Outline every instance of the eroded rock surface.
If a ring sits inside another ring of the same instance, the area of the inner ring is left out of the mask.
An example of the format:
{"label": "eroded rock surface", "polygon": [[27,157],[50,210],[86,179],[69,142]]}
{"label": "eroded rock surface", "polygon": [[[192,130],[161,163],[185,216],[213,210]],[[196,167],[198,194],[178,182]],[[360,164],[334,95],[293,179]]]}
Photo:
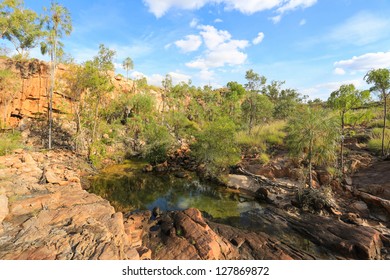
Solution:
{"label": "eroded rock surface", "polygon": [[132,232],[126,232],[122,213],[116,213],[113,207],[105,200],[82,189],[77,168],[77,158],[69,152],[51,151],[45,154],[19,151],[19,153],[11,156],[1,157],[1,161],[4,166],[0,171],[0,259],[140,259],[138,251],[130,238]]}

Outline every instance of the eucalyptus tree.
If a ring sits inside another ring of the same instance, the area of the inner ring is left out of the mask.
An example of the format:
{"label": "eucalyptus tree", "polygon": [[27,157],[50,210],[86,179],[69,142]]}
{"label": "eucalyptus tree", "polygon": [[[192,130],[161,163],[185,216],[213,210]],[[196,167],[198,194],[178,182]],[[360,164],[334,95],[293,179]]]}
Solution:
{"label": "eucalyptus tree", "polygon": [[335,120],[327,111],[306,106],[306,107],[289,120],[287,127],[288,134],[287,139],[287,144],[289,148],[290,155],[298,159],[302,159],[307,162],[308,173],[309,177],[309,186],[312,187],[313,178],[312,177],[312,172],[313,164],[327,164],[336,159],[337,138],[339,135]]}
{"label": "eucalyptus tree", "polygon": [[390,70],[384,68],[378,69],[371,70],[366,74],[364,78],[367,83],[374,85],[369,90],[373,92],[378,92],[380,98],[383,102],[383,123],[382,138],[381,149],[382,157],[385,153],[384,143],[385,141],[386,124],[387,114],[387,102],[390,95]]}
{"label": "eucalyptus tree", "polygon": [[23,0],[3,0],[0,4],[0,30],[1,38],[4,38],[5,34],[10,31],[13,25],[14,21],[14,15],[16,10],[18,10],[22,9],[23,4]]}
{"label": "eucalyptus tree", "polygon": [[46,25],[46,39],[41,45],[41,52],[44,54],[49,53],[51,65],[50,66],[50,82],[49,105],[49,119],[48,142],[48,148],[51,149],[52,147],[52,141],[53,105],[53,94],[55,82],[55,70],[57,61],[57,57],[60,51],[62,50],[63,44],[60,40],[64,35],[70,35],[72,31],[72,22],[70,14],[67,8],[61,5],[56,2],[51,2],[51,5],[49,9],[44,9],[47,11],[47,15],[45,16],[44,21]]}
{"label": "eucalyptus tree", "polygon": [[247,92],[247,93],[243,102],[241,105],[242,119],[245,125],[248,129],[248,133],[251,134],[254,126],[257,125],[271,117],[274,109],[274,106],[267,96],[253,92]]}
{"label": "eucalyptus tree", "polygon": [[341,129],[340,154],[340,164],[341,170],[344,174],[344,148],[345,126],[345,118],[347,113],[352,110],[361,106],[370,99],[370,91],[358,91],[352,83],[347,85],[341,85],[339,89],[332,92],[328,100],[330,107],[338,111],[340,115]]}
{"label": "eucalyptus tree", "polygon": [[23,6],[23,1],[9,0],[3,2],[1,8],[0,6],[1,12],[0,27],[2,34],[2,38],[9,40],[14,46],[19,55],[24,59],[27,55],[29,49],[34,48],[38,44],[39,38],[43,36],[42,25],[42,21],[34,10],[25,9]]}
{"label": "eucalyptus tree", "polygon": [[127,57],[123,62],[122,67],[123,65],[123,67],[126,71],[127,76],[126,77],[128,80],[128,73],[130,69],[131,71],[134,67],[134,64],[132,59],[129,57]]}

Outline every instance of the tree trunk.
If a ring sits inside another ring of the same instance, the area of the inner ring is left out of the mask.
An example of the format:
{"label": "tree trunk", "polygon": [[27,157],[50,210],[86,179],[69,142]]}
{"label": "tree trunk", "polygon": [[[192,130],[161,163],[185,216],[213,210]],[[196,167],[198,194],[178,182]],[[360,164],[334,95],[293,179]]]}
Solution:
{"label": "tree trunk", "polygon": [[343,156],[344,148],[344,137],[345,123],[344,116],[345,118],[345,114],[343,111],[341,121],[342,121],[342,125],[341,129],[342,129],[341,133],[341,137],[340,154],[340,165],[341,171],[344,177],[344,154]]}
{"label": "tree trunk", "polygon": [[384,97],[384,122],[382,134],[382,156],[386,155],[385,154],[384,147],[385,138],[386,124],[387,108],[387,95],[384,91],[383,95]]}
{"label": "tree trunk", "polygon": [[313,136],[312,136],[309,143],[308,161],[309,177],[309,187],[312,188],[313,188],[312,181],[313,180],[312,175],[312,157],[313,141]]}
{"label": "tree trunk", "polygon": [[52,110],[53,104],[53,96],[54,86],[55,76],[54,78],[55,72],[55,62],[56,42],[54,39],[53,48],[51,51],[51,74],[49,102],[49,122],[48,141],[48,149],[52,149],[52,136],[53,114]]}

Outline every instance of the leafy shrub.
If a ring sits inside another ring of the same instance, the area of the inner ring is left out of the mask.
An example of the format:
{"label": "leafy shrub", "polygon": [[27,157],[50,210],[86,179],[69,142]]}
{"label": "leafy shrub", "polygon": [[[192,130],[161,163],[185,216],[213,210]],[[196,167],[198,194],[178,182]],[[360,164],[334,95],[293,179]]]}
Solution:
{"label": "leafy shrub", "polygon": [[267,146],[278,145],[282,145],[286,136],[284,130],[286,123],[285,121],[276,121],[271,123],[259,126],[254,127],[251,135],[244,131],[240,131],[236,136],[236,140],[242,151],[252,153],[259,153],[267,150]]}
{"label": "leafy shrub", "polygon": [[220,118],[215,121],[208,123],[205,128],[196,134],[196,142],[191,145],[191,149],[196,159],[205,165],[206,176],[222,179],[221,177],[228,167],[237,163],[240,159],[240,155],[235,142],[234,136],[236,127],[232,120],[228,118]]}
{"label": "leafy shrub", "polygon": [[143,149],[142,156],[148,161],[153,164],[160,163],[166,160],[168,152],[173,145],[173,138],[170,134],[168,130],[165,126],[161,126],[155,123],[149,123],[146,127],[144,134],[145,141],[146,143]]}

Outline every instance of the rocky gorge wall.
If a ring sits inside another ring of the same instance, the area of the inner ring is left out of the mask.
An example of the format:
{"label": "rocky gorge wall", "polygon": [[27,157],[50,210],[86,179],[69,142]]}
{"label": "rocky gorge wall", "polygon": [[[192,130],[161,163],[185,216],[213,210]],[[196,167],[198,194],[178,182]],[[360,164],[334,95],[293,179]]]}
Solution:
{"label": "rocky gorge wall", "polygon": [[[0,110],[1,122],[5,122],[7,127],[17,127],[23,119],[29,119],[48,118],[50,83],[50,72],[49,63],[35,59],[25,62],[19,62],[6,58],[0,58],[0,70],[10,69],[14,74],[13,80],[2,90],[0,87]],[[56,118],[72,113],[72,102],[78,102],[73,100],[63,90],[66,86],[62,78],[69,71],[67,65],[59,64],[56,69],[56,84],[53,96],[53,108],[54,118]],[[135,83],[131,80],[127,80],[113,72],[111,72],[111,80],[115,89],[108,98],[114,99],[120,92],[133,93],[137,92]]]}

